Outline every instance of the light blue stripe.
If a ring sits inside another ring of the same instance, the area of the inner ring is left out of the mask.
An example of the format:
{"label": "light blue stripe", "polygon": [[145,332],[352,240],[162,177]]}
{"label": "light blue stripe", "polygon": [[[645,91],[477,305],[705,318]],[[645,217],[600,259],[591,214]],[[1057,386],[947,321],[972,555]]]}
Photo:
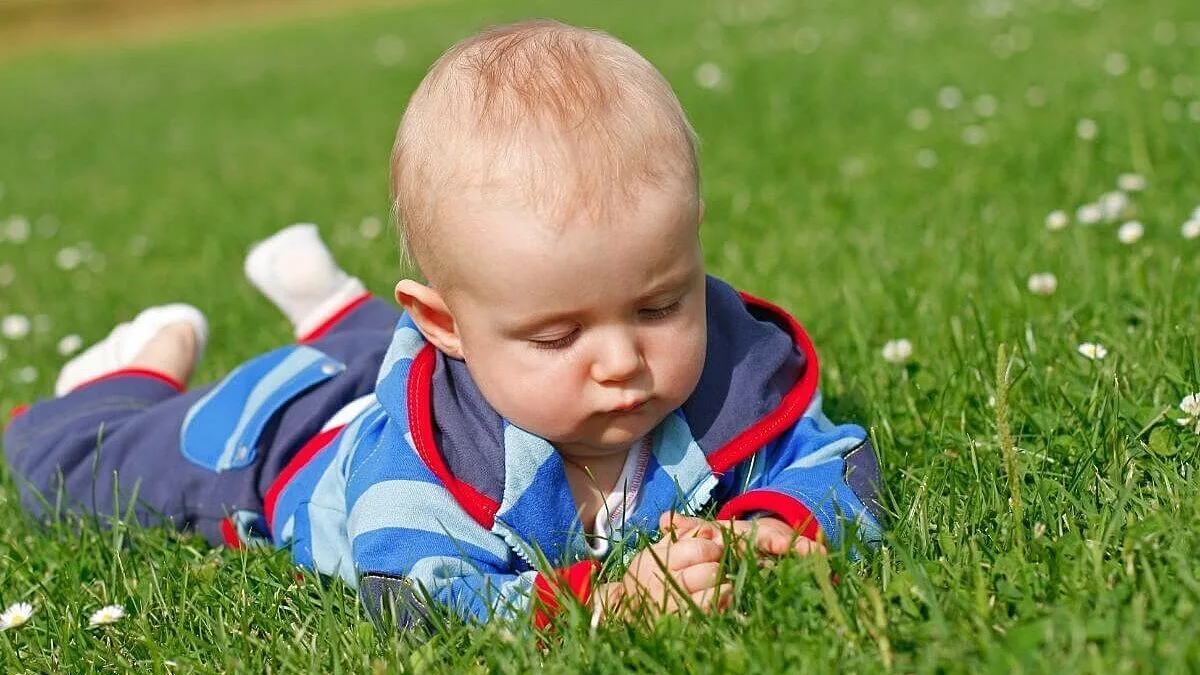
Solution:
{"label": "light blue stripe", "polygon": [[824,414],[822,406],[823,396],[819,390],[815,391],[811,400],[802,417],[811,419],[820,433],[829,433],[835,430],[837,426]]}
{"label": "light blue stripe", "polygon": [[277,539],[280,542],[290,542],[293,538],[295,523],[295,517],[293,515],[288,517],[286,521],[281,529]]}
{"label": "light blue stripe", "polygon": [[829,462],[841,460],[845,453],[861,444],[861,438],[851,436],[835,440],[819,449],[799,458],[784,470],[799,468],[812,468]]}
{"label": "light blue stripe", "polygon": [[348,520],[348,529],[351,537],[384,528],[403,528],[420,530],[475,546],[503,560],[508,557],[508,548],[502,541],[478,525],[454,500],[444,488],[437,484],[408,480],[388,480],[371,485],[352,506]]}
{"label": "light blue stripe", "polygon": [[[342,466],[352,447],[367,416],[360,416],[338,435],[334,457],[315,484],[310,499],[308,510],[310,522],[310,538],[314,568],[325,574],[338,574],[351,585],[357,584],[346,523],[345,482]],[[329,452],[328,448],[321,452]]]}
{"label": "light blue stripe", "polygon": [[746,491],[758,486],[762,479],[764,474],[767,461],[767,453],[765,448],[759,450],[750,457],[749,462],[749,471],[744,483],[742,491]]}
{"label": "light blue stripe", "polygon": [[713,476],[703,451],[695,441],[685,421],[679,415],[670,415],[658,426],[656,442],[653,447],[653,453],[661,467],[673,480],[686,495],[704,479]]}
{"label": "light blue stripe", "polygon": [[499,590],[499,597],[494,605],[495,612],[499,617],[511,619],[524,614],[528,609],[534,593],[534,585],[538,571],[528,571],[520,574],[512,581],[503,585]]}
{"label": "light blue stripe", "polygon": [[311,502],[306,506],[310,524],[310,541],[313,567],[320,573],[332,576],[339,576],[352,587],[357,587],[357,578],[352,553],[346,536],[344,512]]}
{"label": "light blue stripe", "polygon": [[424,584],[432,592],[438,590],[443,586],[457,578],[472,575],[480,575],[485,573],[470,560],[460,556],[449,556],[435,555],[422,558],[412,565],[408,574],[412,579]]}
{"label": "light blue stripe", "polygon": [[[426,344],[422,335],[413,328],[401,325],[395,329],[393,337],[380,368],[377,378],[377,385],[389,376],[397,363],[403,360],[412,360]],[[401,323],[405,322],[407,316],[402,319]]]}
{"label": "light blue stripe", "polygon": [[505,478],[504,492],[497,516],[503,516],[516,504],[538,477],[539,470],[546,461],[557,456],[557,452],[549,442],[512,424],[506,424],[504,432]]}
{"label": "light blue stripe", "polygon": [[236,426],[230,434],[217,465],[220,469],[232,467],[232,459],[242,440],[242,434],[253,419],[261,413],[264,405],[282,386],[286,382],[311,365],[327,359],[321,352],[310,348],[301,348],[290,352],[284,360],[272,368],[268,374],[259,380],[245,401],[242,414]]}

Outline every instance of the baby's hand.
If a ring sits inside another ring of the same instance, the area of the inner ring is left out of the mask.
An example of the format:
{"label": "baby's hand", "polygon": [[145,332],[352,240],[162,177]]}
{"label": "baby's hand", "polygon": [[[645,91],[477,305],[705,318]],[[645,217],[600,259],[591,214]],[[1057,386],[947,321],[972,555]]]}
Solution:
{"label": "baby's hand", "polygon": [[732,585],[724,582],[720,563],[723,553],[723,545],[717,541],[718,529],[691,527],[681,536],[673,530],[668,513],[659,521],[664,537],[634,557],[621,580],[605,585],[600,596],[601,610],[623,612],[647,610],[654,614],[679,612],[693,603],[704,612],[727,607],[732,597]]}
{"label": "baby's hand", "polygon": [[674,515],[672,519],[676,536],[690,535],[708,537],[723,545],[730,529],[738,544],[753,552],[775,556],[781,556],[793,552],[802,555],[816,553],[825,554],[827,549],[821,543],[802,537],[785,522],[774,517],[761,517],[754,520],[729,520],[720,524],[694,517]]}

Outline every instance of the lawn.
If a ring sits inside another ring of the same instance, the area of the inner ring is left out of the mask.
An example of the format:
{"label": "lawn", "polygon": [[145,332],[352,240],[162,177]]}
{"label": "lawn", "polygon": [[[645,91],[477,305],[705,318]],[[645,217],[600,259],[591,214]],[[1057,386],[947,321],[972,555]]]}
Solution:
{"label": "lawn", "polygon": [[[1187,672],[1200,668],[1200,492],[1197,429],[1177,424],[1182,397],[1200,390],[1200,238],[1186,238],[1184,225],[1200,200],[1200,5],[1192,0],[995,0],[879,3],[862,0],[681,0],[572,3],[453,0],[178,34],[126,44],[48,48],[0,61],[0,317],[0,411],[48,393],[60,364],[59,339],[75,334],[90,342],[146,305],[186,299],[207,311],[214,332],[199,382],[288,339],[288,325],[241,277],[246,245],[290,222],[318,222],[342,263],[385,294],[401,272],[387,217],[387,156],[408,93],[441,50],[483,24],[542,14],[608,29],[646,54],[670,78],[702,137],[706,256],[712,272],[797,314],[817,344],[829,416],[867,425],[882,456],[891,522],[887,545],[864,560],[788,560],[764,573],[746,560],[730,560],[738,598],[729,613],[593,628],[575,614],[542,640],[493,626],[414,636],[377,635],[343,585],[296,577],[285,553],[208,550],[198,540],[163,531],[67,522],[43,528],[20,514],[11,475],[0,473],[0,607],[24,600],[36,608],[29,624],[0,633],[0,664],[5,672],[609,672]],[[107,604],[122,604],[128,615],[113,625],[88,629],[88,615]],[[1081,354],[1084,342],[1103,346],[1103,359]],[[1046,226],[1057,209],[1066,213],[1066,227]]]}

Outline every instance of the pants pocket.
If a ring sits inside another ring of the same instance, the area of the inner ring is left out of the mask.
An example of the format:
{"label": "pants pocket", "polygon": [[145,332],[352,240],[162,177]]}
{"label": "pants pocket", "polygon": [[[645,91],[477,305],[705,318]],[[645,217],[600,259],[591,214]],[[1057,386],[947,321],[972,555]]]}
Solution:
{"label": "pants pocket", "polygon": [[264,354],[238,367],[189,409],[181,429],[180,445],[183,456],[192,463],[215,472],[240,469],[252,464],[258,455],[261,435],[272,418],[297,396],[345,370],[344,364],[309,346],[291,345]]}

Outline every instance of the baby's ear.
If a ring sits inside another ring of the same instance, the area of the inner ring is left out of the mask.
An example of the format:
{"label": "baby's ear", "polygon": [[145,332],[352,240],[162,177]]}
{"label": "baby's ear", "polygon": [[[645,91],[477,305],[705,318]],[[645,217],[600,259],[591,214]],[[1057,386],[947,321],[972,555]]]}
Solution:
{"label": "baby's ear", "polygon": [[398,282],[395,289],[395,296],[397,301],[411,317],[424,337],[438,349],[452,358],[463,359],[461,341],[454,318],[441,295],[432,288],[410,279],[405,279]]}

